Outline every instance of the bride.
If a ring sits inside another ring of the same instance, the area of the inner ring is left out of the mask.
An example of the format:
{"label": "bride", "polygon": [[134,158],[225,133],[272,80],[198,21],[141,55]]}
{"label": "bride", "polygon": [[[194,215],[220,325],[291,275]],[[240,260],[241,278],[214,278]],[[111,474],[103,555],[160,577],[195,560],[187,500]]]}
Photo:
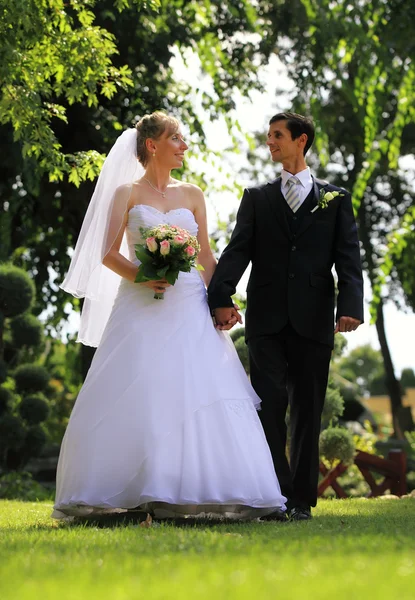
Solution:
{"label": "bride", "polygon": [[[172,178],[170,171],[182,167],[187,146],[176,118],[157,112],[141,118],[135,128],[125,131],[119,138],[106,159],[83,224],[63,289],[76,296],[85,298],[78,341],[98,348],[74,407],[62,444],[57,473],[57,490],[53,518],[141,509],[159,518],[183,516],[200,517],[255,518],[286,509],[263,431],[256,410],[260,402],[249,382],[228,334],[215,329],[206,300],[206,290],[216,265],[209,244],[204,196],[198,187]],[[197,270],[180,274],[175,286],[171,286],[164,280],[134,283],[139,266],[133,245],[142,242],[140,229],[162,224],[176,225],[197,236],[201,247],[199,261],[204,268],[201,276]],[[154,299],[154,291],[165,292],[163,301]]]}

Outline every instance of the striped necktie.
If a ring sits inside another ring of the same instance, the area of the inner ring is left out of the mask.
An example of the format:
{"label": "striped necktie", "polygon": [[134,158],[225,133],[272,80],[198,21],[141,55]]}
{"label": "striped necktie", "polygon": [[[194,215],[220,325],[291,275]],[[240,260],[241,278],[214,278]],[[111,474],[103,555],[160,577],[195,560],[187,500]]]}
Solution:
{"label": "striped necktie", "polygon": [[289,206],[294,213],[298,210],[302,203],[296,187],[300,182],[297,177],[293,176],[287,180],[287,184],[290,186],[286,194],[285,198]]}

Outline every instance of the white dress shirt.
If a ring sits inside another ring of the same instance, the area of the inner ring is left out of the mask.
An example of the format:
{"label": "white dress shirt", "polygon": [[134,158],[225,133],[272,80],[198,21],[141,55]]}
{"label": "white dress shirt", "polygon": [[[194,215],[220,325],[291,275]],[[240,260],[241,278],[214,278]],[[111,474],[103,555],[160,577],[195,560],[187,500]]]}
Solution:
{"label": "white dress shirt", "polygon": [[288,191],[290,187],[287,183],[288,179],[294,176],[300,181],[296,186],[296,191],[298,195],[301,202],[300,207],[304,201],[307,197],[311,190],[313,186],[313,181],[309,167],[294,175],[291,173],[283,169],[281,173],[281,178],[282,182],[281,187],[281,191],[285,199]]}

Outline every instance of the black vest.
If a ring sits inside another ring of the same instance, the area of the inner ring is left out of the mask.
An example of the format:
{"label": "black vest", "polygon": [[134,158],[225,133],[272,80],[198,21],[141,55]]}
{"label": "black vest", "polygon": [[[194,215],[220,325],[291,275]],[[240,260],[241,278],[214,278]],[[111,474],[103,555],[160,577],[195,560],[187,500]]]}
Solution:
{"label": "black vest", "polygon": [[314,191],[313,186],[309,193],[297,211],[294,213],[283,196],[282,192],[280,192],[281,196],[276,198],[276,201],[280,201],[284,203],[283,204],[286,216],[289,229],[293,238],[295,238],[298,229],[304,216],[307,214],[309,214],[315,203],[314,200]]}

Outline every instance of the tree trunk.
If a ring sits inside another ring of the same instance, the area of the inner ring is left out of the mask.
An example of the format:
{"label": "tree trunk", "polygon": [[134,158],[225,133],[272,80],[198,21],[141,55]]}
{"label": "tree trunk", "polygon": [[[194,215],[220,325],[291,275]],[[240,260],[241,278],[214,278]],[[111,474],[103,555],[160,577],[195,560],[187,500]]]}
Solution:
{"label": "tree trunk", "polygon": [[[399,382],[396,377],[392,359],[386,336],[383,309],[383,301],[380,297],[375,323],[385,369],[386,377],[386,385],[390,399],[392,420],[394,433],[394,437],[398,439],[404,439],[403,428],[400,420],[403,408],[402,399],[402,391]],[[374,287],[376,273],[375,260],[375,255],[370,236],[370,226],[368,223],[370,218],[367,214],[364,201],[362,201],[358,211],[359,215],[359,236],[363,245],[366,263],[366,270],[373,290]]]}
{"label": "tree trunk", "polygon": [[395,375],[394,368],[386,336],[383,309],[383,301],[380,300],[377,310],[376,323],[375,323],[382,354],[386,376],[386,386],[391,402],[392,424],[393,422],[394,436],[398,439],[405,439],[402,426],[400,422],[400,418],[402,406],[402,392],[400,384]]}

